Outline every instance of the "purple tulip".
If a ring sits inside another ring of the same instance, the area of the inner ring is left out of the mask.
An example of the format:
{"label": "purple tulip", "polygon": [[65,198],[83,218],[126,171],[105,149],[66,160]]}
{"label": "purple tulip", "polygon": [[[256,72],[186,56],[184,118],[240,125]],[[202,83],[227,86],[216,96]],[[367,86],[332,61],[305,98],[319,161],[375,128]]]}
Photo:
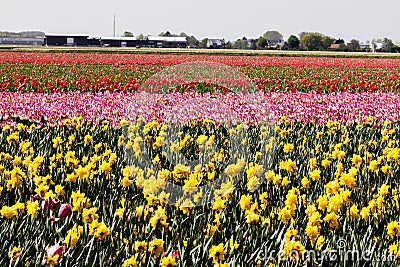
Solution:
{"label": "purple tulip", "polygon": [[58,211],[60,209],[61,205],[61,204],[58,199],[43,199],[42,202],[42,209],[45,213],[47,210]]}
{"label": "purple tulip", "polygon": [[62,204],[59,210],[58,214],[58,218],[60,219],[64,219],[69,216],[72,211],[72,206],[69,204]]}

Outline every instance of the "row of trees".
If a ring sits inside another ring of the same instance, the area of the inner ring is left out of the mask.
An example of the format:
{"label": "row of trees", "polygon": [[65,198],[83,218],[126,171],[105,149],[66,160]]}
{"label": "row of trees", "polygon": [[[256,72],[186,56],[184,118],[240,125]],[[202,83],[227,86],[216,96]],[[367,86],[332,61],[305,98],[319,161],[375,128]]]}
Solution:
{"label": "row of trees", "polygon": [[[387,38],[381,39],[373,39],[370,43],[368,40],[366,46],[361,47],[359,40],[353,39],[348,43],[346,43],[341,39],[336,39],[330,36],[315,32],[303,32],[298,35],[290,35],[288,39],[285,41],[282,34],[275,30],[267,31],[257,39],[248,39],[245,36],[232,42],[228,40],[225,44],[224,47],[228,49],[272,49],[293,50],[324,51],[332,49],[342,51],[363,51],[367,50],[389,52],[400,52],[400,47],[396,46],[391,39]],[[186,37],[189,47],[207,48],[208,37],[198,41],[195,36],[184,33],[174,34],[168,31],[159,33],[159,36],[173,36]],[[142,33],[136,36],[136,39],[144,39],[145,37]],[[133,36],[132,32],[125,32],[123,36]],[[335,46],[331,47],[333,43]]]}
{"label": "row of trees", "polygon": [[[392,40],[388,38],[384,38],[382,39],[374,39],[372,40],[372,44],[374,47],[374,49],[378,49],[384,52],[400,52],[400,47],[394,44]],[[383,46],[379,48],[377,48],[378,44],[380,44]]]}
{"label": "row of trees", "polygon": [[[268,48],[269,44],[279,41],[283,40],[283,35],[277,31],[267,31],[264,35],[257,39],[248,39],[245,37],[234,42],[227,41],[225,45],[226,48],[243,49],[264,49]],[[186,37],[188,42],[188,46],[195,47],[203,48],[207,48],[207,44],[208,38],[205,38],[200,41],[193,35],[190,36],[183,32],[176,34],[171,33],[168,31],[164,32],[160,32],[159,36],[170,37]],[[133,32],[125,31],[122,36],[125,37],[134,37]],[[136,40],[141,40],[146,37],[141,33],[136,36]]]}
{"label": "row of trees", "polygon": [[43,38],[45,35],[45,33],[40,31],[24,31],[18,32],[0,31],[0,37],[4,37],[19,38]]}
{"label": "row of trees", "polygon": [[[254,39],[243,37],[232,42],[228,41],[224,44],[223,48],[234,49],[275,49],[298,50],[320,51],[333,49],[339,51],[367,51],[400,52],[400,47],[394,44],[392,40],[388,38],[378,39],[372,39],[371,43],[368,40],[365,45],[361,46],[359,41],[353,38],[350,42],[346,43],[341,39],[337,39],[320,33],[312,32],[303,32],[298,35],[290,35],[288,39],[284,40],[282,34],[276,30],[266,31],[266,32],[258,38]],[[159,36],[165,36],[174,37],[172,36],[186,37],[188,46],[196,48],[207,48],[208,38],[198,40],[195,36],[184,33],[174,34],[168,31],[159,33]],[[0,37],[29,38],[44,38],[44,32],[34,31],[26,31],[17,33],[0,31]],[[125,31],[122,36],[127,37],[134,37],[133,32]],[[134,38],[141,40],[145,38],[144,34],[140,33]]]}

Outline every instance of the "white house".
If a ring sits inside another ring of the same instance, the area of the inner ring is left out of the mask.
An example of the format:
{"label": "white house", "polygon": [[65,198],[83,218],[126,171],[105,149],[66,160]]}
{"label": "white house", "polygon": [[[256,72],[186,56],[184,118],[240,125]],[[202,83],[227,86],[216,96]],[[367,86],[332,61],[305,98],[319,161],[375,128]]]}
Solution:
{"label": "white house", "polygon": [[224,39],[212,38],[211,38],[207,40],[207,48],[224,48],[226,43]]}

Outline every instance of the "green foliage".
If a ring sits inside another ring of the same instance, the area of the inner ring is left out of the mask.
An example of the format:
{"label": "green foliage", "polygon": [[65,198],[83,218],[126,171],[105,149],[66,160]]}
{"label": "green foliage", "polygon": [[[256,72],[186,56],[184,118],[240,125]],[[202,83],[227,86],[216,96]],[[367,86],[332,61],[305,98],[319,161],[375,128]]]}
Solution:
{"label": "green foliage", "polygon": [[334,38],[327,36],[323,36],[321,42],[322,40],[322,45],[324,50],[328,49],[335,40]]}
{"label": "green foliage", "polygon": [[263,36],[266,40],[273,41],[278,41],[283,39],[283,35],[279,32],[275,30],[270,30],[272,31],[268,31],[263,34]]}
{"label": "green foliage", "polygon": [[268,42],[264,37],[260,37],[257,42],[256,45],[258,50],[259,49],[263,49],[267,48],[268,44]]}
{"label": "green foliage", "polygon": [[320,50],[327,50],[334,41],[334,38],[327,36],[324,35],[319,33],[312,32],[310,33],[302,33],[300,36],[300,48],[303,50],[309,50],[313,51]]}
{"label": "green foliage", "polygon": [[196,39],[196,37],[192,35],[193,36],[188,36],[186,37],[187,41],[187,45],[193,47],[191,46],[198,47],[200,42]]}
{"label": "green foliage", "polygon": [[207,46],[208,38],[204,38],[204,40],[203,38],[200,44],[200,47],[203,48],[207,48]]}
{"label": "green foliage", "polygon": [[136,40],[143,40],[144,39],[144,35],[141,33],[136,36]]}
{"label": "green foliage", "polygon": [[132,32],[126,31],[125,31],[122,36],[123,37],[133,37],[134,36]]}
{"label": "green foliage", "polygon": [[0,31],[0,37],[5,37],[22,38],[33,38],[44,37],[45,35],[45,33],[40,31],[24,31],[16,33],[17,32]]}
{"label": "green foliage", "polygon": [[294,35],[290,35],[287,42],[288,42],[289,48],[292,49],[298,49],[300,44],[300,41],[298,37]]}
{"label": "green foliage", "polygon": [[243,49],[241,50],[247,49],[249,48],[249,44],[246,38],[244,37],[242,39],[238,39],[233,45],[233,48],[236,49]]}
{"label": "green foliage", "polygon": [[386,52],[392,52],[392,51],[395,47],[395,46],[391,39],[387,38],[384,38],[382,42],[383,44],[383,50]]}
{"label": "green foliage", "polygon": [[360,48],[360,44],[358,40],[354,39],[352,39],[348,45],[347,43],[347,47],[348,51],[354,52],[359,50]]}

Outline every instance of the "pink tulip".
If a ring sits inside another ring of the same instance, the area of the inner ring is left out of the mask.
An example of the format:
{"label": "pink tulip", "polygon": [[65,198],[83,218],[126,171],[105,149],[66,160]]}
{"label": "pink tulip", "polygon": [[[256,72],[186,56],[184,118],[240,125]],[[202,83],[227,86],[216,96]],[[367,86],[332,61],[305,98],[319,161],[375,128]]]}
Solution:
{"label": "pink tulip", "polygon": [[61,125],[64,119],[81,115],[84,121],[90,121],[98,125],[102,123],[102,118],[108,118],[112,126],[119,125],[121,119],[134,119],[141,116],[146,122],[156,120],[160,122],[181,124],[194,120],[211,119],[218,124],[228,124],[240,122],[247,124],[254,123],[277,122],[282,115],[291,121],[297,121],[303,123],[313,122],[318,124],[325,123],[330,120],[336,120],[341,123],[350,123],[364,120],[370,116],[374,122],[393,121],[400,121],[400,94],[379,92],[354,94],[345,92],[328,94],[306,93],[240,93],[236,94],[228,93],[201,94],[196,92],[161,94],[153,94],[144,92],[136,93],[111,92],[89,93],[74,92],[49,94],[31,93],[22,94],[6,92],[0,92],[0,115],[4,120],[0,125],[8,124],[12,126],[16,124],[13,118],[21,117],[36,121],[40,126],[40,121],[43,117],[47,123],[54,125]]}
{"label": "pink tulip", "polygon": [[51,215],[50,214],[49,219],[50,221],[55,222],[59,221],[60,219],[55,217]]}
{"label": "pink tulip", "polygon": [[36,195],[30,197],[30,201],[33,202],[40,199],[40,197],[37,193]]}
{"label": "pink tulip", "polygon": [[59,210],[58,215],[59,219],[64,219],[69,216],[72,211],[72,206],[69,204],[62,204]]}
{"label": "pink tulip", "polygon": [[59,258],[61,258],[66,249],[66,247],[65,246],[53,245],[54,246],[47,247],[46,252],[48,257],[49,256],[54,257],[55,255],[59,255]]}

